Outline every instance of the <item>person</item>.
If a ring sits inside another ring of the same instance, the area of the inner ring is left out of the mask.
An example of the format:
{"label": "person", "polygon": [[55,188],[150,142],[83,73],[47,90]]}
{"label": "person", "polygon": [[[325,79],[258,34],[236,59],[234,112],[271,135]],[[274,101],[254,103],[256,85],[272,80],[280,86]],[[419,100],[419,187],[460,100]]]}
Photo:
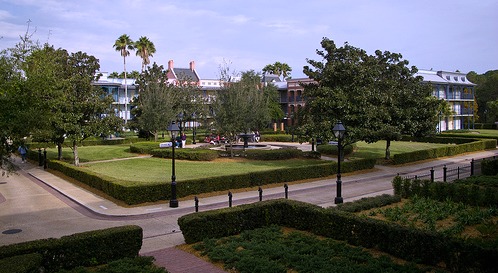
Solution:
{"label": "person", "polygon": [[23,145],[21,145],[20,147],[19,145],[18,152],[20,153],[22,161],[22,163],[25,163],[26,161],[27,148]]}
{"label": "person", "polygon": [[186,140],[187,138],[185,133],[183,132],[181,136],[181,148],[185,148],[186,146]]}
{"label": "person", "polygon": [[258,130],[257,130],[255,134],[255,139],[258,144],[260,140],[260,134]]}

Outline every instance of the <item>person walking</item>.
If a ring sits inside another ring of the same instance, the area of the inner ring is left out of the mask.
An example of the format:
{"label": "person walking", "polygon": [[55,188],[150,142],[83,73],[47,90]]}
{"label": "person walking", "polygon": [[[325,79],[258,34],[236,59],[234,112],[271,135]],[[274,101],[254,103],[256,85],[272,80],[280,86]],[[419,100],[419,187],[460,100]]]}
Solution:
{"label": "person walking", "polygon": [[186,146],[186,140],[187,138],[185,133],[182,133],[181,140],[181,148],[185,148]]}
{"label": "person walking", "polygon": [[25,163],[26,161],[27,147],[26,149],[25,145],[20,145],[18,149],[19,154],[21,155],[22,163]]}

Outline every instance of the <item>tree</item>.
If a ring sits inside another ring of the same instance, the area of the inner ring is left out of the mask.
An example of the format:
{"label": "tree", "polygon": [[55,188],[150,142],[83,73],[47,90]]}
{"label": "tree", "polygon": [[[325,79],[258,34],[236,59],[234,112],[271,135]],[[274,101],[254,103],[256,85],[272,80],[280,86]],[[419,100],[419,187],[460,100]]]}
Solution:
{"label": "tree", "polygon": [[292,69],[288,64],[279,62],[278,61],[273,64],[269,64],[265,66],[262,70],[264,74],[270,73],[269,74],[277,75],[278,77],[282,76],[284,80],[288,79],[290,77],[290,73]]}
{"label": "tree", "polygon": [[261,87],[261,79],[259,75],[252,70],[242,73],[241,81],[237,82],[224,81],[231,77],[226,73],[230,70],[226,67],[221,69],[222,78],[221,81],[225,83],[217,95],[213,105],[214,119],[214,124],[218,132],[228,138],[230,142],[230,148],[232,143],[236,142],[237,136],[241,133],[249,133],[251,130],[258,129],[268,124],[270,120],[268,102],[268,98],[264,93]]}
{"label": "tree", "polygon": [[120,118],[116,117],[110,106],[113,101],[112,96],[106,96],[104,91],[99,87],[93,85],[92,82],[98,80],[98,76],[95,76],[100,66],[96,58],[80,51],[69,55],[64,63],[60,63],[60,70],[65,72],[61,89],[60,96],[52,98],[51,107],[50,109],[54,118],[51,122],[53,138],[58,142],[57,144],[60,148],[64,139],[69,140],[73,152],[75,165],[79,166],[78,144],[83,140],[89,137],[95,136],[106,135],[111,132],[115,132],[121,129],[121,122]]}
{"label": "tree", "polygon": [[124,70],[125,98],[125,124],[127,123],[128,117],[127,112],[128,106],[127,108],[128,100],[127,84],[126,63],[126,57],[130,55],[130,50],[134,50],[135,46],[133,42],[129,36],[125,34],[123,34],[116,40],[114,45],[113,46],[117,52],[118,50],[123,58]]}
{"label": "tree", "polygon": [[133,128],[149,132],[154,135],[156,142],[158,138],[158,131],[166,129],[172,120],[176,120],[176,116],[179,112],[179,100],[181,95],[175,85],[167,83],[166,72],[163,67],[154,63],[151,67],[145,70],[137,81],[139,88],[139,95],[134,104],[136,105],[133,122],[129,125]]}
{"label": "tree", "polygon": [[407,68],[408,61],[402,59],[401,55],[395,53],[376,51],[374,55],[369,55],[363,50],[352,46],[347,43],[342,47],[338,48],[331,39],[324,38],[321,44],[324,50],[317,50],[317,54],[322,57],[323,61],[306,60],[313,68],[305,65],[304,73],[316,81],[305,86],[305,92],[307,97],[306,108],[303,112],[303,120],[310,121],[311,125],[307,125],[304,131],[313,136],[319,136],[328,139],[332,138],[331,130],[336,122],[341,121],[346,126],[348,133],[344,143],[349,144],[361,140],[371,143],[380,140],[386,140],[386,158],[390,157],[390,141],[400,139],[403,134],[418,136],[434,133],[437,121],[437,109],[439,102],[431,96],[431,90],[429,86],[421,83],[423,79],[413,77],[417,71],[416,67]]}
{"label": "tree", "polygon": [[139,40],[135,42],[136,54],[136,55],[141,57],[142,59],[142,67],[141,71],[143,74],[145,66],[149,64],[150,62],[149,56],[151,58],[156,51],[154,44],[147,38],[147,37],[143,36],[139,38]]}
{"label": "tree", "polygon": [[2,171],[2,175],[8,174],[14,170],[13,166],[10,164],[9,159],[12,153],[17,150],[18,145],[24,142],[24,140],[36,126],[40,116],[35,107],[39,102],[27,87],[24,67],[25,61],[33,51],[39,48],[38,44],[30,39],[35,32],[30,33],[28,24],[28,28],[24,36],[20,36],[20,41],[12,48],[5,49],[0,52],[0,148],[0,168]]}
{"label": "tree", "polygon": [[483,74],[479,75],[473,71],[468,73],[467,76],[470,81],[477,84],[475,90],[475,94],[477,102],[479,108],[477,113],[480,118],[479,120],[484,123],[489,122],[493,122],[492,117],[488,116],[490,112],[487,106],[488,101],[489,102],[498,100],[498,70],[490,70]]}

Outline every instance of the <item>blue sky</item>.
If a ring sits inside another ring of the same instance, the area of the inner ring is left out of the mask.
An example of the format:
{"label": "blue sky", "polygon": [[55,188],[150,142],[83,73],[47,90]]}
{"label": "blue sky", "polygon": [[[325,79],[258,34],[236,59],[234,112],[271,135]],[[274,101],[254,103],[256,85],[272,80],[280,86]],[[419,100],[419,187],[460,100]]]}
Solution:
{"label": "blue sky", "polygon": [[[219,67],[224,61],[229,62],[232,70],[243,71],[253,69],[258,72],[266,65],[278,61],[288,63],[293,69],[291,76],[295,78],[304,77],[302,69],[307,59],[320,60],[316,52],[323,36],[333,40],[339,47],[347,42],[372,54],[377,49],[399,53],[419,69],[427,69],[483,73],[498,68],[498,0],[422,0],[414,1],[392,0],[320,0],[295,1],[283,0],[265,1],[218,0],[0,0],[0,50],[14,46],[27,29],[27,21],[31,19],[30,30],[35,31],[32,37],[42,43],[48,43],[72,52],[83,51],[100,59],[101,72],[123,71],[123,59],[112,47],[116,39],[122,34],[128,34],[134,41],[145,35],[155,44],[157,51],[150,60],[166,67],[169,60],[174,60],[175,67],[188,67],[190,61],[194,60],[200,77],[214,79],[219,78]],[[127,60],[127,70],[141,70],[140,59],[133,53]]]}

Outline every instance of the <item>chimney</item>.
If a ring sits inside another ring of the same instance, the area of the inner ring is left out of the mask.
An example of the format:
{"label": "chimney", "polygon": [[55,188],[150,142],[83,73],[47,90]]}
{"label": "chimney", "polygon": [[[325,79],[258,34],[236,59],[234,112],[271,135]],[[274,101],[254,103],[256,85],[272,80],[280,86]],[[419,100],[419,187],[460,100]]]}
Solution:
{"label": "chimney", "polygon": [[195,70],[195,63],[196,62],[192,61],[190,63],[190,70],[193,71]]}
{"label": "chimney", "polygon": [[168,71],[173,71],[174,64],[173,60],[169,60],[168,63]]}

